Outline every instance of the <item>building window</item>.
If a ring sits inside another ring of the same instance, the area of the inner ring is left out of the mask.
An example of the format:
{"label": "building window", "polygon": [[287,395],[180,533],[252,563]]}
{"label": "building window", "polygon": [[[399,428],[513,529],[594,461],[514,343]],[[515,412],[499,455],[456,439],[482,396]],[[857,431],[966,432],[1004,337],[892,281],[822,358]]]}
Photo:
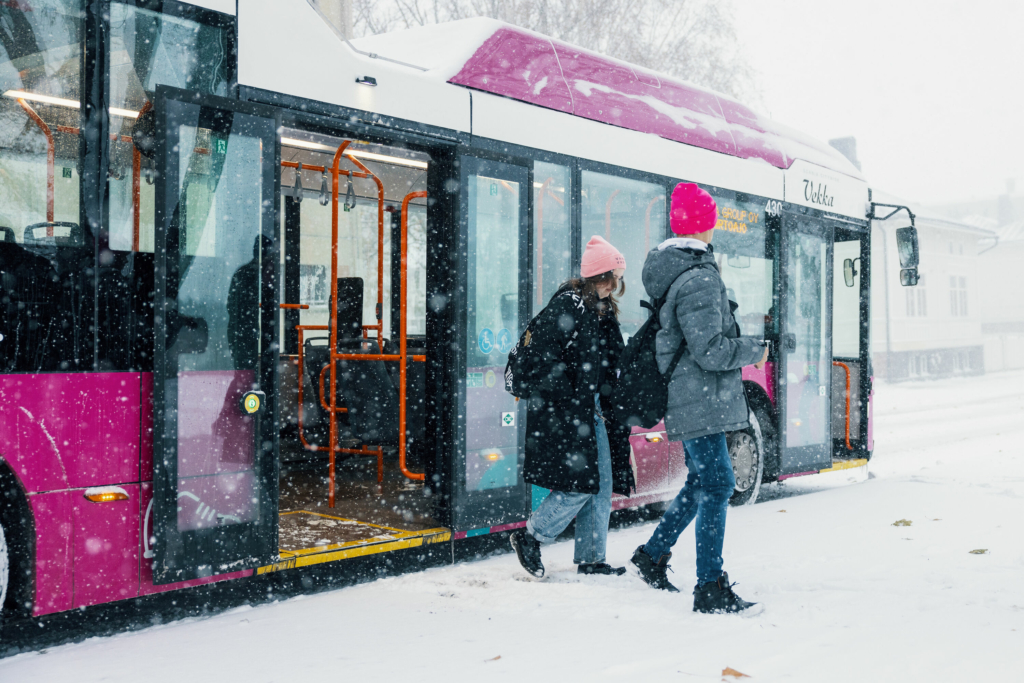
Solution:
{"label": "building window", "polygon": [[906,305],[907,317],[923,317],[927,316],[927,293],[925,287],[925,275],[920,275],[917,287],[905,287]]}
{"label": "building window", "polygon": [[950,309],[952,317],[966,317],[968,314],[968,306],[966,278],[961,276],[950,276]]}

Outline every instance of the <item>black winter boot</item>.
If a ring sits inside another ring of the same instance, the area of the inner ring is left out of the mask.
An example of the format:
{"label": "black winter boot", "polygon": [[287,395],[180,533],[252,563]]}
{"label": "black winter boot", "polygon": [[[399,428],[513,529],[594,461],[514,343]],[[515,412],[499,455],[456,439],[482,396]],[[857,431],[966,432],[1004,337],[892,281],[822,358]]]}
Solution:
{"label": "black winter boot", "polygon": [[520,563],[525,570],[532,575],[539,578],[544,576],[545,570],[541,560],[540,543],[523,528],[513,532],[510,536],[511,547],[515,550]]}
{"label": "black winter boot", "polygon": [[732,586],[736,584],[730,584],[727,573],[723,572],[717,581],[697,585],[694,589],[694,602],[693,611],[705,613],[738,613],[753,607],[757,604],[743,600],[733,592]]}
{"label": "black winter boot", "polygon": [[644,551],[644,547],[640,546],[636,550],[630,561],[643,581],[654,588],[674,592],[680,592],[677,588],[669,582],[667,578],[668,562],[671,557],[671,553],[661,556],[657,562]]}
{"label": "black winter boot", "polygon": [[592,575],[613,575],[618,576],[626,573],[626,567],[614,567],[602,562],[596,563],[579,563],[577,574]]}

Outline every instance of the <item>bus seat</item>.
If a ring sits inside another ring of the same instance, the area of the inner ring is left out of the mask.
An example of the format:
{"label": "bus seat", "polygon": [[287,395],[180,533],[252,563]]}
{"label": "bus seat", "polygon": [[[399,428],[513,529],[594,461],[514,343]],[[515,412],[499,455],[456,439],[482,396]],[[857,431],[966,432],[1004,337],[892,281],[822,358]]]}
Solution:
{"label": "bus seat", "polygon": [[[391,380],[383,361],[339,360],[339,385],[348,410],[349,424],[354,436],[368,445],[395,445],[398,440],[398,392]],[[343,352],[357,354],[380,354],[381,350],[375,340],[363,340],[357,348],[346,348]]]}
{"label": "bus seat", "polygon": [[338,309],[337,313],[339,349],[342,340],[362,338],[364,286],[363,279],[359,277],[344,277],[337,280],[337,302]]}
{"label": "bus seat", "polygon": [[[23,235],[23,241],[26,246],[63,247],[82,247],[86,245],[85,234],[80,225],[72,222],[44,222],[26,226]],[[46,233],[49,229],[53,234],[48,236]]]}
{"label": "bus seat", "polygon": [[[407,445],[411,463],[417,463],[417,458],[412,456],[419,454],[425,438],[426,406],[426,363],[408,359],[407,363],[406,426]],[[426,355],[426,337],[407,337],[407,355]],[[388,372],[397,393],[399,381],[399,364],[395,362],[386,363]],[[397,344],[385,340],[385,354],[398,354]]]}

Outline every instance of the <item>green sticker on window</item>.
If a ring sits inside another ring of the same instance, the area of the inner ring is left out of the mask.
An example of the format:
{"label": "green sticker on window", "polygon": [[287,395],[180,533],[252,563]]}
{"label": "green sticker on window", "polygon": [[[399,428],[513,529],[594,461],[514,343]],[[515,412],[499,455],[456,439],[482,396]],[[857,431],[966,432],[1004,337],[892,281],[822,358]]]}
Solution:
{"label": "green sticker on window", "polygon": [[467,388],[479,388],[484,386],[484,376],[482,372],[472,372],[466,374],[466,384]]}
{"label": "green sticker on window", "polygon": [[217,139],[215,148],[217,153],[221,154],[225,154],[227,150],[227,140],[221,139]]}
{"label": "green sticker on window", "polygon": [[64,167],[63,169],[62,167],[62,178],[66,178],[68,179],[72,178],[72,169],[68,167]]}
{"label": "green sticker on window", "polygon": [[497,183],[491,183],[490,186],[490,195],[493,196],[497,196],[498,194],[498,187]]}

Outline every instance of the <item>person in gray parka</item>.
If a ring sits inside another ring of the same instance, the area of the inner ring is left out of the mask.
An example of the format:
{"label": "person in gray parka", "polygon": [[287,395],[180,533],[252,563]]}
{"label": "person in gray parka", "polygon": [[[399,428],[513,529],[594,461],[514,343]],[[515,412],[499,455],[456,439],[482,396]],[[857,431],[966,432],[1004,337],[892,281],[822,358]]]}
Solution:
{"label": "person in gray parka", "polygon": [[717,208],[712,196],[694,184],[679,183],[672,194],[670,224],[675,236],[648,253],[641,278],[651,299],[667,296],[659,314],[662,328],[656,337],[656,355],[661,372],[665,372],[684,338],[687,346],[670,380],[665,425],[669,440],[683,441],[688,472],[686,483],[670,506],[649,541],[635,551],[630,565],[651,586],[678,593],[666,576],[671,549],[684,529],[696,518],[697,584],[694,589],[694,612],[739,612],[754,605],[735,596],[723,567],[722,555],[727,506],[735,484],[725,433],[748,428],[748,409],[741,378],[741,369],[749,364],[762,368],[768,356],[764,341],[740,337],[710,243],[717,218]]}

